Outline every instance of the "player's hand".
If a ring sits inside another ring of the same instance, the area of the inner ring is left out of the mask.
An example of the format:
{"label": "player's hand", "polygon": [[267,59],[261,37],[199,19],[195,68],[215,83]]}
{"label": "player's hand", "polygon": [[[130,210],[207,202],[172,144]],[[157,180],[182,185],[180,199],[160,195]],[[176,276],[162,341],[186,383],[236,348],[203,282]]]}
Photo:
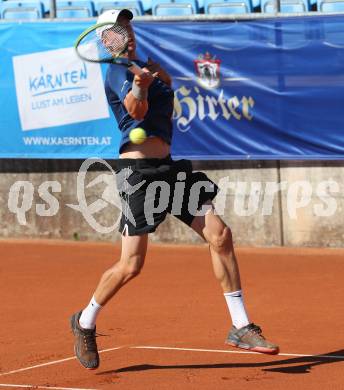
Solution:
{"label": "player's hand", "polygon": [[157,77],[170,86],[172,82],[171,76],[161,67],[159,63],[155,62],[149,57],[148,58],[147,65],[147,69],[152,73],[157,75]]}
{"label": "player's hand", "polygon": [[134,82],[139,88],[144,89],[148,89],[151,84],[154,80],[154,78],[158,76],[158,75],[159,74],[150,72],[150,70],[146,68],[143,68],[144,73],[140,75],[135,75],[133,80]]}

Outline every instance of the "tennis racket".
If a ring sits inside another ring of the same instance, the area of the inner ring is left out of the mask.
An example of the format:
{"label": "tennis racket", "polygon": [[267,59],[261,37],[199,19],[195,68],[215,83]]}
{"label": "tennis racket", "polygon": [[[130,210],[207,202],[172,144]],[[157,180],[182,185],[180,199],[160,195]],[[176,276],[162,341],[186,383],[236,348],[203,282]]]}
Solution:
{"label": "tennis racket", "polygon": [[85,30],[76,40],[74,47],[78,56],[84,61],[96,63],[114,63],[125,66],[133,73],[137,75],[144,74],[143,70],[134,62],[122,56],[126,54],[128,47],[129,36],[126,28],[120,24],[111,22],[112,23],[99,23]]}

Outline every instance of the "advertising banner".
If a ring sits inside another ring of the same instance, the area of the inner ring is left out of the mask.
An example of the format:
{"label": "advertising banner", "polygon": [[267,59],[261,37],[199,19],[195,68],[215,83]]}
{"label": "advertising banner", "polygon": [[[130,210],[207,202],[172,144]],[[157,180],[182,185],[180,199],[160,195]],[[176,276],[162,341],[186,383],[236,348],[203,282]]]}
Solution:
{"label": "advertising banner", "polygon": [[[176,158],[207,159],[344,159],[344,137],[342,113],[344,98],[344,16],[333,16],[318,16],[240,21],[164,22],[134,21],[139,59],[145,60],[150,57],[161,65],[172,76],[175,93],[174,128],[172,155]],[[94,21],[86,22],[0,23],[0,83],[1,87],[0,106],[0,157],[65,158],[85,158],[93,156],[104,158],[117,158],[120,132],[107,103],[103,84],[107,67],[83,62],[76,57],[73,47],[76,37]]]}

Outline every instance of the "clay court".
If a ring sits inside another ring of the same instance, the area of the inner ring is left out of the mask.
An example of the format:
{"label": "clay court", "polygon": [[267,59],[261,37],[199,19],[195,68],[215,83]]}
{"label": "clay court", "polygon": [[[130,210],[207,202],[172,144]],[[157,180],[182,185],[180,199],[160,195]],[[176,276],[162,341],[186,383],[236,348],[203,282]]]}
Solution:
{"label": "clay court", "polygon": [[196,246],[151,245],[149,249],[145,267],[141,275],[123,288],[102,313],[97,324],[99,333],[105,334],[97,339],[101,360],[100,369],[87,372],[73,356],[73,339],[69,326],[69,316],[86,305],[101,273],[119,256],[119,244],[52,241],[13,241],[1,241],[1,321],[0,388],[59,389],[198,389],[292,390],[299,389],[343,389],[344,355],[344,338],[342,329],[344,306],[344,249],[255,249],[241,248],[237,250],[248,311],[253,321],[262,326],[265,335],[282,347],[278,356],[249,353],[226,346],[224,340],[230,327],[230,318],[219,286],[213,274],[207,247],[202,245]]}

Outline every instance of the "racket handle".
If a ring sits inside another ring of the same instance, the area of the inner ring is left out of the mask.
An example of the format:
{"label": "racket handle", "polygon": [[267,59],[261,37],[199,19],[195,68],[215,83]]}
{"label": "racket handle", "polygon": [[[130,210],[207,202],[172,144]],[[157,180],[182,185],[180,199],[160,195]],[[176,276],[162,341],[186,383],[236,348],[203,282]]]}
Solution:
{"label": "racket handle", "polygon": [[138,65],[133,62],[131,62],[131,64],[128,68],[133,74],[138,75],[142,75],[144,72]]}

